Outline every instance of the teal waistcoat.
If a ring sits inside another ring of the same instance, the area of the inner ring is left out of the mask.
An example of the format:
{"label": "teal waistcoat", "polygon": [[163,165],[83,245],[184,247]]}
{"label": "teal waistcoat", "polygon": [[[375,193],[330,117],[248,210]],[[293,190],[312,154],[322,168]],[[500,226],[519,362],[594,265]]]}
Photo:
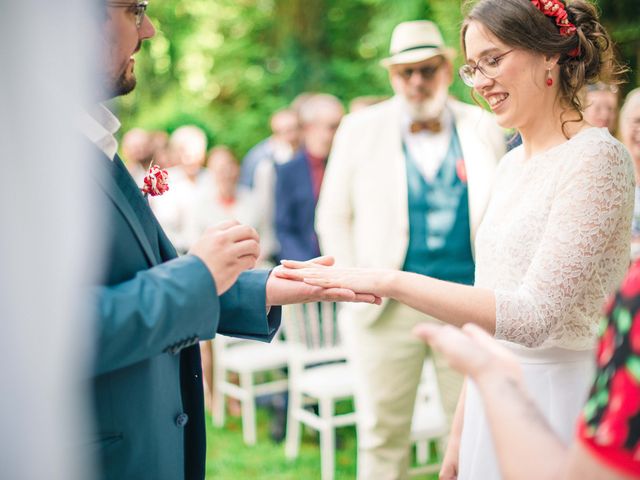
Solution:
{"label": "teal waistcoat", "polygon": [[409,225],[409,245],[404,264],[403,270],[426,275],[443,280],[473,285],[475,267],[471,249],[468,196],[463,156],[457,133],[454,126],[448,151],[436,176],[430,181],[423,176],[405,145],[404,148],[406,163],[408,190]]}

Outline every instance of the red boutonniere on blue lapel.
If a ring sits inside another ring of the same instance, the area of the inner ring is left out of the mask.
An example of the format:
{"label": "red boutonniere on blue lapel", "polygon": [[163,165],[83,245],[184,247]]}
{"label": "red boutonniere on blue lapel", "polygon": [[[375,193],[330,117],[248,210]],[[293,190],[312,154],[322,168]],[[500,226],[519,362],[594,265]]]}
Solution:
{"label": "red boutonniere on blue lapel", "polygon": [[464,160],[461,158],[456,161],[456,172],[458,177],[461,182],[466,184],[467,182],[467,175],[466,168]]}
{"label": "red boutonniere on blue lapel", "polygon": [[166,170],[162,169],[156,165],[151,165],[143,181],[143,185],[141,190],[144,195],[158,196],[163,194],[169,190],[168,179],[168,173]]}

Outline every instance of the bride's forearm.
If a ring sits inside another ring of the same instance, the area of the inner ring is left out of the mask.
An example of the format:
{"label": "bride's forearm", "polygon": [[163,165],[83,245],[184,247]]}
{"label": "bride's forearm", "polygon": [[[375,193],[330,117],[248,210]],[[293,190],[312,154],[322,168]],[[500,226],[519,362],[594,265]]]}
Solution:
{"label": "bride's forearm", "polygon": [[495,333],[496,317],[496,305],[494,292],[487,289],[448,282],[413,273],[400,271],[392,271],[380,276],[381,288],[381,293],[386,297],[392,298],[413,308],[448,323],[459,327],[467,323],[475,323],[491,333]]}

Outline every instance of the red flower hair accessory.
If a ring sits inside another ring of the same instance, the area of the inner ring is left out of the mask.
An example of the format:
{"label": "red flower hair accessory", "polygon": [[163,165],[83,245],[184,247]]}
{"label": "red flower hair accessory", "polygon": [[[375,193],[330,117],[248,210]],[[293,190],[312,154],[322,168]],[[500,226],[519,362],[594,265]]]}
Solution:
{"label": "red flower hair accessory", "polygon": [[[569,21],[567,13],[563,3],[558,0],[531,0],[532,4],[545,15],[555,19],[555,22],[559,29],[561,36],[571,36],[576,32],[576,28],[574,24]],[[576,56],[579,54],[577,48],[568,53],[571,56]]]}
{"label": "red flower hair accessory", "polygon": [[169,190],[168,181],[168,174],[166,170],[162,169],[156,165],[152,165],[150,168],[143,181],[143,185],[141,190],[145,195],[157,196],[162,194]]}

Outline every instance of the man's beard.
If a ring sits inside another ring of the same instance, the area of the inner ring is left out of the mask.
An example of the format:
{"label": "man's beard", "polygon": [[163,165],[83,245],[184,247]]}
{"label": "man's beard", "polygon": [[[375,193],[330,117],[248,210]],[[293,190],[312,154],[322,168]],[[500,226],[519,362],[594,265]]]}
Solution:
{"label": "man's beard", "polygon": [[125,69],[119,76],[112,84],[110,87],[110,92],[113,98],[114,97],[125,95],[133,91],[136,85],[136,79],[133,73],[128,77]]}
{"label": "man's beard", "polygon": [[420,102],[411,101],[403,95],[400,95],[404,105],[412,120],[421,121],[435,119],[440,117],[444,109],[448,96],[448,88],[440,88],[435,92],[434,96]]}

